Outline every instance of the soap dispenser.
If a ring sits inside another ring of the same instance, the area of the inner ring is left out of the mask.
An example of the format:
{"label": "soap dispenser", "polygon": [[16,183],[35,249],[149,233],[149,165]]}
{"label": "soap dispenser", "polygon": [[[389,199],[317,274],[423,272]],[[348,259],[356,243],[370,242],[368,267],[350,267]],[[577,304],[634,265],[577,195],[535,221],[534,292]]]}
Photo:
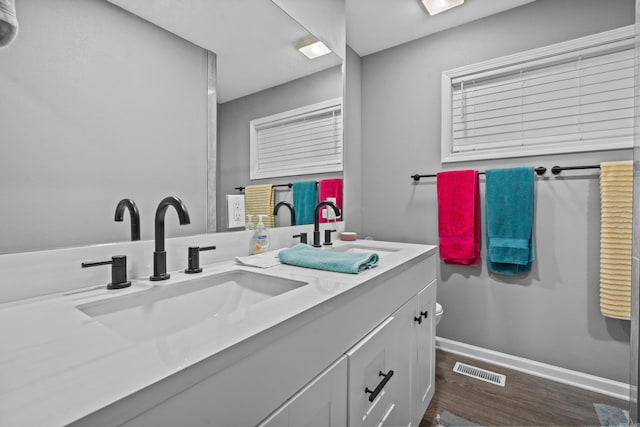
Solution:
{"label": "soap dispenser", "polygon": [[256,226],[254,234],[252,238],[251,245],[251,254],[259,254],[265,252],[268,248],[270,244],[270,237],[265,225],[263,222],[263,217],[266,215],[258,215],[258,223]]}
{"label": "soap dispenser", "polygon": [[246,215],[248,219],[246,223],[245,224],[245,229],[248,230],[254,230],[255,228],[255,226],[252,220],[252,219],[254,215],[250,214],[248,214]]}

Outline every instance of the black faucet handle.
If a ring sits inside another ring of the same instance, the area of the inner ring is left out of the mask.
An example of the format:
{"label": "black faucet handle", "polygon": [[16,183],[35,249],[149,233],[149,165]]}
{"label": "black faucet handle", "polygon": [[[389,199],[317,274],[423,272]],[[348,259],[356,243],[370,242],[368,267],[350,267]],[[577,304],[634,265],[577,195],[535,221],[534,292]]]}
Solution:
{"label": "black faucet handle", "polygon": [[325,240],[323,243],[324,246],[329,246],[333,245],[331,239],[331,234],[332,232],[336,232],[338,230],[332,229],[326,229],[324,232]]}
{"label": "black faucet handle", "polygon": [[112,275],[111,282],[107,284],[107,289],[122,289],[130,286],[131,282],[127,280],[127,270],[126,255],[116,255],[109,261],[87,262],[82,262],[80,267],[84,268],[111,264],[111,271]]}
{"label": "black faucet handle", "polygon": [[203,271],[199,264],[199,253],[202,251],[215,250],[216,246],[199,247],[197,246],[189,246],[188,249],[188,267],[185,271],[185,273],[190,274],[199,273]]}
{"label": "black faucet handle", "polygon": [[308,244],[307,234],[306,232],[302,232],[299,234],[294,235],[291,237],[296,238],[300,238],[300,243]]}

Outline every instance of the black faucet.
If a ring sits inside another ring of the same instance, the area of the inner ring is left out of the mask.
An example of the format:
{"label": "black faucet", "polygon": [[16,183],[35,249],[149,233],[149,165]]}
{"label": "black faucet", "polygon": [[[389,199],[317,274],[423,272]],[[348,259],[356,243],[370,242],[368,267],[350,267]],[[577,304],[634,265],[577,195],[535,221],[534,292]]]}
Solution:
{"label": "black faucet", "polygon": [[164,220],[166,212],[169,206],[173,206],[176,210],[179,218],[180,225],[190,224],[190,218],[186,207],[178,197],[170,196],[163,199],[157,207],[155,218],[155,250],[153,256],[153,275],[149,277],[151,281],[167,280],[170,276],[166,271],[165,232]]}
{"label": "black faucet", "polygon": [[333,203],[328,201],[324,201],[319,203],[316,207],[314,211],[314,224],[313,247],[321,247],[320,241],[319,218],[319,214],[322,207],[327,206],[333,208],[336,217],[340,216],[340,211],[337,206]]}
{"label": "black faucet", "polygon": [[276,216],[278,211],[281,206],[285,206],[290,210],[291,224],[292,226],[295,225],[295,210],[293,206],[289,203],[284,201],[280,201],[282,202],[277,203],[275,207],[274,208],[273,215]]}
{"label": "black faucet", "polygon": [[138,209],[136,203],[131,199],[126,198],[119,201],[116,208],[114,220],[117,222],[122,222],[125,208],[128,208],[130,214],[131,230],[131,240],[136,241],[140,240],[140,217]]}

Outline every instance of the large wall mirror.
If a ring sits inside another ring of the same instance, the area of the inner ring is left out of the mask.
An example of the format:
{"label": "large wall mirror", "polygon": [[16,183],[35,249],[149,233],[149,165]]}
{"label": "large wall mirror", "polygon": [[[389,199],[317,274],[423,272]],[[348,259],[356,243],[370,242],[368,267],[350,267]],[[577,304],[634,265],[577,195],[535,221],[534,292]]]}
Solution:
{"label": "large wall mirror", "polygon": [[[45,2],[22,0],[17,6],[21,31],[13,44],[0,51],[0,93],[11,102],[0,102],[0,127],[3,131],[0,160],[0,197],[3,201],[0,225],[0,253],[11,253],[130,240],[128,212],[123,223],[114,222],[115,205],[121,198],[133,198],[141,213],[141,239],[153,239],[153,220],[157,203],[168,194],[180,197],[190,212],[191,224],[181,227],[169,211],[166,221],[167,237],[225,230],[224,195],[237,193],[234,187],[250,184],[248,168],[248,119],[343,95],[342,60],[344,53],[344,0],[322,2],[275,0],[185,2],[112,0],[53,0]],[[297,52],[296,43],[312,34],[324,40],[335,53],[310,61]]]}

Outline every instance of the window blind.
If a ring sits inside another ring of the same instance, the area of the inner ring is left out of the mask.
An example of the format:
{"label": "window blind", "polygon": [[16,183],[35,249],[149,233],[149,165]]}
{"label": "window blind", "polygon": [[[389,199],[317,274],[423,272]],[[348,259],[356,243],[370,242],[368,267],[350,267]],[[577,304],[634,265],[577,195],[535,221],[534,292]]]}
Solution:
{"label": "window blind", "polygon": [[443,73],[443,89],[446,81],[447,111],[443,110],[443,161],[503,157],[624,148],[632,147],[634,104],[634,55],[633,30],[625,28],[485,63],[478,67]]}
{"label": "window blind", "polygon": [[251,121],[251,179],[265,178],[339,171],[343,170],[343,139],[342,100],[339,98]]}

